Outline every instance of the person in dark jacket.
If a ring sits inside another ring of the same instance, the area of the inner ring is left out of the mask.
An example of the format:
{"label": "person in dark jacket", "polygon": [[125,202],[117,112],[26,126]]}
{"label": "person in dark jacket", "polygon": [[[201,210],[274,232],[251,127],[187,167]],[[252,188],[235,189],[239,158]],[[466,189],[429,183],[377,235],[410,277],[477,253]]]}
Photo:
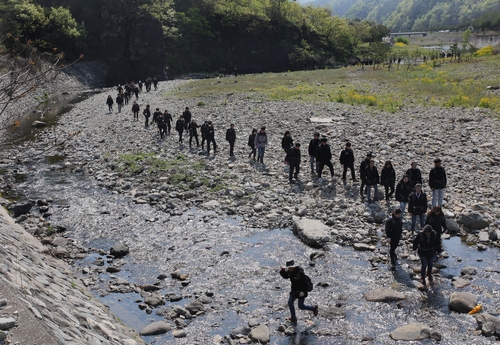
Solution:
{"label": "person in dark jacket", "polygon": [[183,141],[182,137],[185,126],[185,121],[183,117],[181,116],[177,119],[175,128],[179,135],[179,140],[177,140],[181,143],[183,143]]}
{"label": "person in dark jacket", "polygon": [[313,138],[310,142],[308,148],[309,158],[311,171],[311,175],[318,174],[319,169],[319,165],[317,161],[315,160],[316,156],[316,150],[321,143],[319,137],[320,137],[320,133],[315,132],[317,133],[314,133]]}
{"label": "person in dark jacket", "polygon": [[236,133],[234,128],[234,124],[231,124],[229,129],[227,129],[226,134],[226,141],[228,141],[230,148],[230,157],[233,157],[234,155],[234,147],[236,139]]}
{"label": "person in dark jacket", "polygon": [[381,184],[384,186],[385,190],[385,197],[386,201],[389,201],[390,197],[393,195],[395,186],[396,178],[396,174],[394,169],[390,160],[389,160],[387,161],[386,161],[383,168],[381,172]]}
{"label": "person in dark jacket", "polygon": [[161,139],[163,139],[165,135],[165,130],[166,128],[165,123],[164,116],[162,112],[155,112],[153,116],[154,120],[154,121],[157,125],[158,133],[159,134]]}
{"label": "person in dark jacket", "polygon": [[373,156],[372,153],[368,153],[366,156],[366,158],[361,162],[359,171],[360,175],[361,182],[360,191],[360,195],[363,200],[365,189],[365,181],[364,174]]}
{"label": "person in dark jacket", "polygon": [[188,126],[189,134],[190,135],[189,142],[189,146],[191,149],[192,145],[192,139],[195,138],[196,140],[197,147],[199,147],[199,143],[197,129],[199,126],[193,118]]}
{"label": "person in dark jacket", "polygon": [[285,159],[288,163],[290,167],[289,172],[289,182],[293,184],[292,175],[296,180],[298,179],[298,175],[300,171],[301,154],[300,147],[301,146],[299,143],[295,143],[295,146],[288,153]]}
{"label": "person in dark jacket", "polygon": [[[136,85],[133,90],[134,94],[135,94],[136,100],[138,99],[139,89]],[[141,90],[142,92],[142,87]]]}
{"label": "person in dark jacket", "polygon": [[287,155],[291,150],[293,147],[293,139],[292,139],[290,131],[286,131],[284,134],[284,136],[282,139],[282,147],[284,150]]}
{"label": "person in dark jacket", "polygon": [[171,130],[171,122],[173,122],[173,118],[171,114],[167,111],[169,110],[165,110],[163,117],[164,122],[166,126],[166,127],[167,134],[170,134]]}
{"label": "person in dark jacket", "polygon": [[106,102],[106,103],[108,106],[108,110],[111,114],[113,111],[113,106],[114,102],[112,97],[110,96],[112,95],[108,95]]}
{"label": "person in dark jacket", "polygon": [[290,260],[286,262],[285,267],[280,267],[280,275],[285,279],[290,279],[291,283],[291,290],[289,295],[288,304],[290,311],[291,316],[289,320],[290,320],[293,325],[297,325],[297,320],[296,316],[294,303],[297,298],[298,300],[298,305],[299,309],[304,310],[308,310],[312,311],[314,316],[318,316],[318,306],[316,305],[314,306],[304,305],[305,299],[308,295],[306,277],[303,269],[299,266],[295,264],[294,260]]}
{"label": "person in dark jacket", "polygon": [[124,99],[123,97],[123,93],[119,93],[116,98],[116,101],[118,109],[118,113],[121,113],[122,106],[123,106]]}
{"label": "person in dark jacket", "polygon": [[154,87],[155,92],[158,88],[158,78],[157,80],[156,76],[154,76],[152,81],[154,86]]}
{"label": "person in dark jacket", "polygon": [[414,190],[416,184],[422,184],[422,178],[420,169],[417,168],[417,164],[414,160],[412,163],[411,161],[411,168],[406,171],[406,175],[408,175],[410,180],[411,189]]}
{"label": "person in dark jacket", "polygon": [[423,230],[415,238],[413,242],[413,251],[417,250],[419,256],[421,260],[421,281],[424,286],[426,286],[425,276],[427,275],[430,284],[433,282],[432,272],[434,257],[435,254],[439,255],[442,251],[440,243],[435,232],[430,225],[426,225]]}
{"label": "person in dark jacket", "polygon": [[397,263],[397,256],[395,252],[401,238],[402,234],[402,214],[403,214],[402,210],[398,208],[392,214],[390,218],[386,221],[385,226],[386,238],[387,236],[390,247],[390,257],[391,261],[392,269],[394,269]]}
{"label": "person in dark jacket", "polygon": [[[363,174],[365,182],[366,188],[366,194],[368,199],[368,203],[374,202],[378,201],[378,185],[380,181],[380,177],[374,161],[370,160],[368,167],[365,170]],[[371,190],[373,186],[374,192],[373,201],[371,198]]]}
{"label": "person in dark jacket", "polygon": [[342,178],[345,182],[346,178],[347,170],[350,169],[353,182],[356,182],[354,166],[354,160],[355,162],[354,156],[350,142],[346,142],[345,149],[341,151],[340,157],[339,159],[341,164],[343,168],[343,173]]}
{"label": "person in dark jacket", "polygon": [[396,188],[396,200],[400,202],[400,208],[403,212],[403,216],[406,209],[406,206],[409,200],[409,197],[411,193],[411,189],[410,184],[409,177],[405,174],[401,180],[399,182]]}
{"label": "person in dark jacket", "polygon": [[[204,148],[204,144],[206,140],[206,132],[208,125],[208,121],[204,121],[204,122],[201,126],[200,130],[202,139],[202,143],[201,144],[203,150]],[[208,146],[208,143],[207,144]]]}
{"label": "person in dark jacket", "polygon": [[140,92],[143,92],[143,84],[141,80],[139,80],[138,85],[138,92],[140,88]]}
{"label": "person in dark jacket", "polygon": [[316,159],[319,165],[318,170],[318,178],[321,178],[322,174],[322,170],[323,170],[325,165],[329,167],[330,173],[332,178],[334,175],[334,169],[331,160],[332,156],[330,147],[327,143],[327,138],[321,138],[320,142],[321,144],[317,147],[316,152]]}
{"label": "person in dark jacket", "polygon": [[132,110],[134,118],[134,119],[138,119],[138,115],[140,110],[140,108],[136,101],[133,102]]}
{"label": "person in dark jacket", "polygon": [[430,171],[429,178],[429,186],[432,191],[432,207],[438,206],[442,206],[443,202],[444,193],[444,189],[446,188],[447,181],[445,169],[441,165],[441,159],[437,158],[434,161],[435,167]]}
{"label": "person in dark jacket", "polygon": [[189,107],[186,107],[182,115],[183,119],[184,117],[185,125],[185,126],[186,131],[188,127],[187,127],[190,122],[191,122],[192,116],[191,111],[190,113]]}
{"label": "person in dark jacket", "polygon": [[248,142],[248,146],[250,146],[251,150],[248,157],[251,158],[252,154],[254,162],[256,159],[256,152],[255,141],[255,137],[257,133],[257,129],[253,129],[251,134],[249,135]]}
{"label": "person in dark jacket", "polygon": [[207,150],[207,154],[209,157],[210,153],[210,146],[211,142],[213,144],[214,154],[215,156],[216,151],[216,147],[214,126],[213,127],[212,121],[208,121],[206,129]]}
{"label": "person in dark jacket", "polygon": [[[143,114],[145,117],[146,118],[146,122],[149,122],[149,119],[151,115],[150,105],[148,104],[145,109],[144,108]],[[137,118],[134,117],[134,120],[138,121],[138,115],[137,113]]]}
{"label": "person in dark jacket", "polygon": [[427,210],[427,198],[426,194],[422,190],[421,184],[417,184],[414,191],[409,198],[408,211],[411,215],[411,221],[412,219],[411,228],[412,233],[415,231],[417,215],[420,221],[420,225],[423,229],[425,222],[425,214]]}
{"label": "person in dark jacket", "polygon": [[441,207],[439,206],[434,206],[427,214],[425,224],[427,225],[431,225],[433,230],[435,231],[438,239],[440,240],[443,232],[446,233],[448,230],[445,217]]}

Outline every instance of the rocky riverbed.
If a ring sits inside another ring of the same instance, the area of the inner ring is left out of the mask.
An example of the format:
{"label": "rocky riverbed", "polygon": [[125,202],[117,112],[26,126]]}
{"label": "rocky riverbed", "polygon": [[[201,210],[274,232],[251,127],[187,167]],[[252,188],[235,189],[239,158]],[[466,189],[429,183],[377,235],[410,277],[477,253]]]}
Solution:
{"label": "rocky riverbed", "polygon": [[[188,105],[199,124],[208,119],[214,122],[219,150],[208,158],[203,150],[178,144],[176,132],[161,141],[154,127],[145,128],[142,120],[135,122],[129,110],[108,115],[103,93],[78,104],[60,119],[56,128],[39,132],[35,140],[2,152],[2,193],[16,191],[35,201],[11,207],[19,223],[42,240],[50,252],[73,263],[85,284],[93,289],[122,319],[152,342],[147,324],[154,320],[154,332],[168,332],[156,341],[188,344],[215,342],[245,343],[258,340],[275,344],[388,343],[414,333],[452,344],[495,341],[480,334],[493,335],[497,319],[486,315],[500,313],[496,292],[498,288],[499,205],[498,165],[500,161],[495,133],[499,125],[495,114],[479,110],[408,107],[395,114],[377,112],[370,109],[334,103],[309,104],[263,100],[257,93],[224,95],[184,101],[163,95],[186,81],[161,82],[158,91],[139,95],[141,110],[147,104],[169,110],[176,118]],[[441,157],[448,174],[445,213],[454,237],[445,236],[445,249],[448,253],[435,273],[437,282],[433,293],[418,291],[414,272],[419,265],[411,250],[409,233],[399,250],[404,263],[393,273],[386,267],[387,249],[384,245],[381,223],[398,202],[367,204],[359,199],[359,183],[342,182],[337,158],[346,141],[352,142],[358,167],[366,152],[373,152],[379,168],[387,158],[393,161],[399,179],[412,160],[418,161],[425,180],[435,157]],[[288,283],[277,276],[277,267],[290,256],[299,260],[317,285],[309,299],[321,305],[318,319],[301,312],[297,330],[285,323]],[[307,144],[316,130],[328,138],[334,154],[336,177],[320,180],[309,174]],[[290,130],[295,141],[303,144],[302,170],[297,184],[289,185],[280,142],[285,130]],[[248,158],[247,138],[252,129],[266,125],[270,141],[262,166]],[[474,294],[459,297],[472,303],[482,303],[484,312],[480,324],[471,316],[450,312],[449,299],[456,291]],[[324,234],[314,250],[293,235],[292,228],[302,222],[318,222]],[[234,158],[230,158],[224,134],[230,123],[235,123],[238,138]],[[399,290],[398,300],[371,302],[362,296],[383,287],[385,296]],[[109,249],[118,242],[127,246],[126,256],[109,254]],[[417,322],[421,324],[392,333],[396,328]],[[460,235],[470,246],[461,245]]]}

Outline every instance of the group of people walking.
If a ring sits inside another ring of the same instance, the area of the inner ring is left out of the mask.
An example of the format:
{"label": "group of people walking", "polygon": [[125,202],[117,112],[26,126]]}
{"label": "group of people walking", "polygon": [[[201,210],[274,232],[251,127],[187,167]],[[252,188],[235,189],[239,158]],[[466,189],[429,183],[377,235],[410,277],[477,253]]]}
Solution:
{"label": "group of people walking", "polygon": [[106,100],[106,105],[108,106],[108,110],[111,114],[113,111],[113,106],[116,102],[118,109],[118,113],[120,113],[123,106],[128,105],[132,95],[135,95],[136,102],[138,100],[140,92],[143,92],[143,84],[145,87],[145,91],[147,92],[151,91],[151,85],[153,85],[156,91],[158,87],[158,80],[155,76],[154,78],[148,77],[144,84],[140,80],[137,85],[135,82],[128,82],[123,86],[120,84],[116,87],[117,95],[115,99],[109,94]]}

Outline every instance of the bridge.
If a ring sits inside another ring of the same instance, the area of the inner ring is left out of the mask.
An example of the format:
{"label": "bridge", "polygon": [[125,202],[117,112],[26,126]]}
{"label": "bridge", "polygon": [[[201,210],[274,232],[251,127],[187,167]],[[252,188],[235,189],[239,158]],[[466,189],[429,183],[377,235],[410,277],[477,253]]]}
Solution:
{"label": "bridge", "polygon": [[425,32],[399,32],[397,33],[390,33],[390,37],[406,36],[410,37],[411,36],[423,35],[421,36],[424,37],[429,33]]}

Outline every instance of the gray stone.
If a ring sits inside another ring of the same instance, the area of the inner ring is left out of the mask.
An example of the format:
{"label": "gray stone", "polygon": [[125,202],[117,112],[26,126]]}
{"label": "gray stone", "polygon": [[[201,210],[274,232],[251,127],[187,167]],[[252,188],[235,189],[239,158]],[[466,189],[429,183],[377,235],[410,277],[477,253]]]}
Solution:
{"label": "gray stone", "polygon": [[461,275],[476,275],[477,273],[477,269],[474,267],[464,267],[461,271]]}
{"label": "gray stone", "polygon": [[211,200],[203,204],[204,207],[208,209],[218,208],[220,205],[220,203],[216,200]]}
{"label": "gray stone", "polygon": [[258,319],[254,318],[253,318],[248,321],[248,326],[252,328],[258,326],[260,322],[259,321]]}
{"label": "gray stone", "polygon": [[450,298],[449,305],[449,309],[461,313],[467,313],[471,311],[475,307],[477,303],[477,297],[470,293],[466,292],[454,292]]}
{"label": "gray stone", "polygon": [[500,231],[496,230],[491,230],[489,233],[489,239],[493,241],[495,241],[499,239],[499,237],[498,236]]}
{"label": "gray stone", "polygon": [[453,233],[458,233],[460,230],[459,224],[454,220],[452,219],[448,219],[447,217],[446,222],[446,223],[448,230],[448,232]]}
{"label": "gray stone", "polygon": [[375,302],[388,302],[404,300],[406,298],[404,294],[398,291],[388,288],[380,288],[373,290],[369,291],[362,296],[368,301]]}
{"label": "gray stone", "polygon": [[346,317],[346,313],[344,309],[340,307],[332,306],[322,311],[321,315],[325,318],[330,320],[337,319],[342,319]]}
{"label": "gray stone", "polygon": [[187,336],[187,334],[185,330],[181,329],[182,330],[176,330],[172,332],[172,335],[176,338],[183,338]]}
{"label": "gray stone", "polygon": [[123,244],[120,243],[113,246],[110,250],[110,254],[116,257],[122,257],[128,254],[129,253],[129,249],[127,245]]}
{"label": "gray stone", "polygon": [[204,310],[204,306],[203,303],[198,300],[196,300],[190,303],[186,306],[184,307],[191,313],[189,314],[195,315],[199,312],[203,311]]}
{"label": "gray stone", "polygon": [[10,318],[10,317],[8,318],[0,318],[0,330],[7,330],[11,328],[15,325],[16,321],[14,318]]}
{"label": "gray stone", "polygon": [[148,336],[162,334],[167,333],[171,328],[169,324],[165,322],[161,321],[157,321],[152,323],[148,325],[140,331],[140,335],[144,336]]}
{"label": "gray stone", "polygon": [[419,323],[413,323],[408,325],[400,327],[394,330],[390,333],[390,337],[394,340],[412,341],[419,340],[428,339],[430,336],[430,331],[427,326]]}
{"label": "gray stone", "polygon": [[374,216],[374,221],[377,223],[382,223],[387,217],[386,213],[384,212],[376,212]]}
{"label": "gray stone", "polygon": [[293,217],[293,231],[296,236],[303,242],[308,245],[314,248],[321,248],[330,241],[329,227],[324,224],[319,220],[315,220],[303,218]]}
{"label": "gray stone", "polygon": [[25,202],[23,203],[16,203],[9,206],[10,210],[13,214],[14,218],[16,218],[20,216],[21,215],[29,213],[32,207],[32,206],[31,202]]}
{"label": "gray stone", "polygon": [[373,246],[363,243],[354,243],[353,248],[358,251],[373,251],[377,248],[374,246]]}
{"label": "gray stone", "polygon": [[297,211],[297,215],[301,217],[303,217],[307,215],[308,211],[307,207],[305,206],[301,206]]}
{"label": "gray stone", "polygon": [[239,326],[241,327],[237,327],[230,331],[230,336],[232,339],[236,339],[240,337],[238,336],[244,335],[242,336],[247,335],[250,333],[251,329],[250,327],[244,326]]}
{"label": "gray stone", "polygon": [[153,294],[153,295],[146,297],[144,302],[149,305],[155,307],[157,307],[161,305],[164,305],[165,303],[164,299],[160,295],[156,294]]}
{"label": "gray stone", "polygon": [[483,324],[481,329],[484,336],[489,337],[495,334],[495,332],[496,328],[494,323],[489,321],[490,322],[486,322]]}
{"label": "gray stone", "polygon": [[485,231],[481,231],[479,234],[478,239],[479,242],[489,242],[490,238],[489,233]]}
{"label": "gray stone", "polygon": [[[475,317],[479,327],[480,328],[484,330],[484,325],[487,323],[492,323],[494,326],[494,331],[492,331],[498,335],[500,335],[500,318],[487,313],[482,313],[474,316]],[[491,326],[487,326],[487,328],[489,327]]]}
{"label": "gray stone", "polygon": [[480,230],[486,228],[490,225],[489,221],[485,219],[482,215],[476,212],[472,212],[472,213],[462,215],[461,220],[465,227],[475,230]]}
{"label": "gray stone", "polygon": [[262,324],[257,327],[252,329],[249,335],[251,340],[255,342],[257,342],[261,344],[265,344],[269,343],[270,339],[270,333],[269,328],[265,325]]}
{"label": "gray stone", "polygon": [[465,287],[469,285],[469,282],[463,279],[454,277],[452,283],[453,286],[458,289]]}

